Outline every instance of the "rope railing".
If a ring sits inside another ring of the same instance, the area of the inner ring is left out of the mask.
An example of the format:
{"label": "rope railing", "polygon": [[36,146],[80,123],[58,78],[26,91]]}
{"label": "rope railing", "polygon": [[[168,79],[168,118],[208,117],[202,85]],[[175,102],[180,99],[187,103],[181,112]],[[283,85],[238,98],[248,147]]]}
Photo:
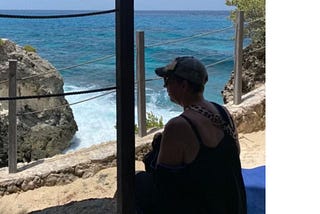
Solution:
{"label": "rope railing", "polygon": [[[226,58],[211,64],[205,65],[206,68],[208,68],[219,64],[232,59],[235,57],[232,56],[230,57],[228,57]],[[158,77],[154,78],[150,78],[145,80],[145,82],[148,82],[158,80],[162,80],[162,77]]]}
{"label": "rope railing", "polygon": [[69,104],[62,105],[54,107],[47,109],[45,109],[37,111],[22,113],[17,114],[18,116],[34,114],[43,112],[57,109],[62,108],[69,106],[70,106],[82,103],[96,99],[107,95],[111,93],[112,93],[116,92],[113,90],[108,92],[107,92],[100,95],[99,95],[92,97],[76,102]]}
{"label": "rope railing", "polygon": [[62,68],[56,70],[62,71],[78,67],[89,64],[100,61],[114,57],[115,57],[114,53],[113,55],[109,55],[102,57],[92,60],[82,63],[75,65]]}
{"label": "rope railing", "polygon": [[191,40],[195,38],[201,37],[212,34],[224,31],[230,29],[234,28],[232,27],[234,26],[229,26],[231,27],[228,27],[220,29],[207,32],[193,35],[191,36],[179,39],[170,40],[162,42],[149,45],[145,46],[145,48],[148,48],[158,46],[174,43],[187,41]]}
{"label": "rope railing", "polygon": [[[208,68],[219,64],[232,59],[235,57],[232,56],[230,57],[228,57],[217,62],[210,64],[204,66],[207,68]],[[145,79],[145,82],[149,82],[153,81],[162,80],[162,77],[154,77],[156,78],[151,78]]]}
{"label": "rope railing", "polygon": [[216,65],[224,62],[230,60],[234,58],[233,56],[229,57],[228,57],[217,62],[207,65],[204,66],[207,68],[208,68]]}
{"label": "rope railing", "polygon": [[[216,30],[210,31],[198,34],[197,34],[187,37],[179,39],[170,40],[158,43],[150,44],[151,45],[146,45],[145,48],[148,48],[158,46],[174,43],[187,41],[192,40],[192,39],[201,37],[212,34],[222,32],[231,29],[235,28],[233,27],[235,26],[230,26],[228,27],[223,28]],[[245,24],[250,24],[257,21],[265,19],[265,17],[262,17],[248,22]]]}
{"label": "rope railing", "polygon": [[0,101],[18,100],[31,99],[47,98],[54,97],[59,97],[63,96],[76,95],[83,94],[100,92],[104,91],[113,90],[117,88],[118,87],[114,86],[112,87],[102,88],[90,90],[78,91],[69,92],[56,94],[37,95],[26,96],[12,97],[0,97]]}
{"label": "rope railing", "polygon": [[[59,69],[59,68],[55,70],[62,71],[63,71],[75,68],[80,67],[84,65],[90,64],[95,62],[100,61],[114,57],[116,55],[109,55],[99,58],[89,61],[75,65],[70,66]],[[24,77],[20,79],[17,80],[24,80],[40,76],[52,73],[55,71],[49,71],[51,72],[40,73],[42,74],[33,75],[28,77]]]}
{"label": "rope railing", "polygon": [[226,52],[222,52],[209,55],[204,56],[200,58],[199,56],[199,59],[201,61],[202,61],[213,56],[228,55],[232,55],[233,53],[225,51]]}
{"label": "rope railing", "polygon": [[[95,62],[100,61],[114,57],[116,56],[114,55],[108,55],[106,56],[89,61],[75,65],[70,66],[58,69],[55,69],[58,71],[62,71],[75,68],[78,67],[80,67],[84,65],[90,64]],[[50,72],[46,72],[39,74],[33,75],[26,77],[22,77],[24,78],[17,79],[18,81],[25,80],[41,76],[48,74],[54,73],[56,71],[48,71]],[[5,81],[0,81],[0,84],[6,83],[9,81],[7,80],[3,80]]]}
{"label": "rope railing", "polygon": [[110,10],[101,11],[86,13],[71,14],[59,15],[47,15],[43,16],[39,15],[31,15],[33,16],[27,15],[16,15],[4,14],[0,14],[0,18],[7,18],[24,19],[50,19],[67,18],[71,18],[89,16],[98,15],[112,13],[116,12],[116,9],[112,9]]}

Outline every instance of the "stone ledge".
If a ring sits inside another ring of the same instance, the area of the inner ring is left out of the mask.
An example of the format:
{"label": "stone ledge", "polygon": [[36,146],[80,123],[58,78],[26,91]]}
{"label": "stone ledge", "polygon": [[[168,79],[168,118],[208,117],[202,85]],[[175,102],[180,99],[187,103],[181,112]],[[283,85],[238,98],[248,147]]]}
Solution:
{"label": "stone ledge", "polygon": [[242,101],[239,105],[235,105],[231,102],[225,105],[233,116],[237,129],[239,133],[250,133],[255,131],[264,130],[265,128],[265,85],[263,85],[258,88],[242,96]]}
{"label": "stone ledge", "polygon": [[[116,166],[116,142],[107,142],[87,148],[61,155],[57,155],[53,157],[22,164],[18,163],[18,172],[10,174],[8,172],[8,167],[0,168],[0,196],[8,194],[30,190],[44,186],[50,186],[68,184],[79,178],[87,178],[94,175],[99,171],[105,168]],[[149,151],[149,146],[152,140],[153,135],[149,135],[143,138],[136,137],[136,159],[140,159],[145,153]]]}

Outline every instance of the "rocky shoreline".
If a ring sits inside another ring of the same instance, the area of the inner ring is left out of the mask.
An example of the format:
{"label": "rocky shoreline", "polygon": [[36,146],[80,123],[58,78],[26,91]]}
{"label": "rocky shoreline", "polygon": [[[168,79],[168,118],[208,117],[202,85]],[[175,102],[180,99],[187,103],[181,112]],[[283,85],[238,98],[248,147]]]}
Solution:
{"label": "rocky shoreline", "polygon": [[[18,147],[17,158],[19,162],[36,160],[53,156],[60,153],[69,147],[71,141],[78,128],[71,109],[67,101],[64,96],[47,98],[19,100],[17,102],[17,143]],[[8,59],[17,59],[17,96],[27,96],[57,94],[63,93],[63,87],[64,83],[61,75],[48,61],[41,58],[37,53],[22,47],[7,39],[1,39],[0,48],[0,97],[8,97],[8,74],[9,66]],[[0,167],[7,166],[8,134],[8,102],[0,102]]]}
{"label": "rocky shoreline", "polygon": [[[265,50],[263,44],[255,43],[250,45],[246,48],[243,51],[242,77],[242,94],[246,94],[255,89],[259,88],[260,86],[265,84]],[[229,80],[226,84],[224,88],[221,93],[225,104],[233,102],[233,96],[234,84],[233,86],[234,78],[234,72],[232,72]]]}

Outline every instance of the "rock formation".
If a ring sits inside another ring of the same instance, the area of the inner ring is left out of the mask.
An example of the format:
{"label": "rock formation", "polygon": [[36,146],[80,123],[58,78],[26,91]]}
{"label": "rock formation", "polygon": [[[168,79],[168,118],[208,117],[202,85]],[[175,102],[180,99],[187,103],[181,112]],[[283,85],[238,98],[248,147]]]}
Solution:
{"label": "rock formation", "polygon": [[[18,161],[29,161],[52,156],[59,153],[68,147],[74,135],[78,128],[73,116],[72,110],[64,96],[47,98],[33,99],[17,100],[17,134],[18,156]],[[17,66],[17,96],[26,96],[37,95],[56,94],[63,93],[63,79],[59,72],[47,61],[43,59],[35,52],[28,52],[21,47],[9,40],[2,39],[0,45],[0,97],[8,97],[8,83],[9,59],[15,59],[18,61]],[[0,101],[0,166],[7,166],[8,132],[8,101]]]}
{"label": "rock formation", "polygon": [[242,96],[242,101],[240,105],[235,105],[231,102],[225,105],[228,109],[232,115],[237,128],[238,133],[250,133],[255,131],[264,130],[265,128],[265,86],[261,85],[260,87]]}
{"label": "rock formation", "polygon": [[[251,132],[265,129],[265,49],[261,48],[261,44],[257,43],[253,43],[244,49],[243,53],[242,76],[242,103],[239,105],[233,105],[234,81],[234,71],[229,80],[225,86],[222,92],[223,99],[225,104],[232,114],[236,124],[238,132],[247,133]],[[253,99],[248,99],[248,97],[256,97]]]}
{"label": "rock formation", "polygon": [[[265,84],[265,49],[261,48],[261,44],[257,43],[249,45],[243,52],[242,77],[242,94],[245,94]],[[224,103],[228,103],[233,101],[233,92],[234,88],[233,84],[234,80],[234,73],[233,71],[229,80],[225,86],[223,91],[221,92],[223,97]]]}

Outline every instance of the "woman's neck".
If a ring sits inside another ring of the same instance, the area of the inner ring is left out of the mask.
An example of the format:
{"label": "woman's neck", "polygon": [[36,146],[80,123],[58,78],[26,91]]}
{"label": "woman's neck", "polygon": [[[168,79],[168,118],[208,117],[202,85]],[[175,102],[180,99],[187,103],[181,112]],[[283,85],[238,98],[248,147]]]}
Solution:
{"label": "woman's neck", "polygon": [[190,96],[186,97],[181,103],[182,103],[182,107],[185,109],[187,107],[191,105],[200,105],[205,102],[205,100],[203,96],[203,94],[196,94],[198,95]]}

